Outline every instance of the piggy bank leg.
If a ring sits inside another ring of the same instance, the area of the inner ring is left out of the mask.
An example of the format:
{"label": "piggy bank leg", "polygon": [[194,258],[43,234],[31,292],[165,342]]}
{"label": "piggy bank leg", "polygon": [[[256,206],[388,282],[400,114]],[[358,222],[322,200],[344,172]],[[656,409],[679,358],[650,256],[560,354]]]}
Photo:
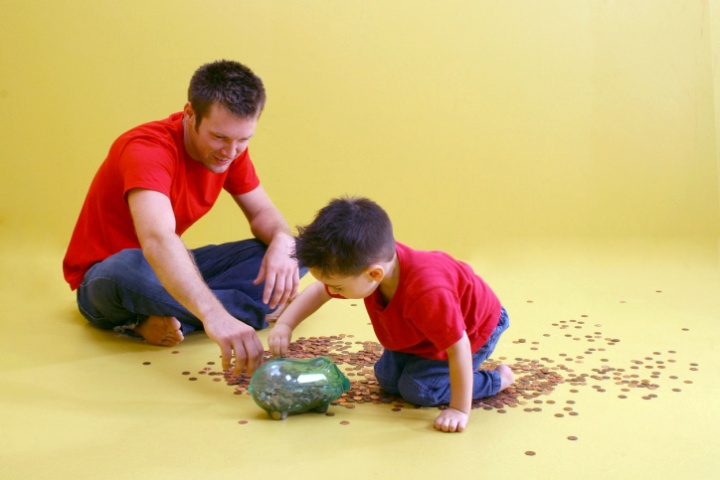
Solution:
{"label": "piggy bank leg", "polygon": [[283,420],[288,417],[288,413],[287,412],[273,411],[269,413],[270,417],[275,420]]}
{"label": "piggy bank leg", "polygon": [[329,403],[324,403],[326,404],[321,405],[313,410],[314,412],[321,413],[326,413],[329,407]]}

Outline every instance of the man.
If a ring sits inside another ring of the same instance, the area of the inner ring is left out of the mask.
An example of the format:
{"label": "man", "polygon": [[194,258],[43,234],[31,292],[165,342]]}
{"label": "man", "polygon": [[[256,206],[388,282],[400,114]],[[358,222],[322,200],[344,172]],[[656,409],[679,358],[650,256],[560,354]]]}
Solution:
{"label": "man", "polygon": [[[77,289],[78,308],[88,321],[97,326],[137,336],[154,345],[172,346],[181,342],[186,334],[201,327],[221,348],[223,369],[229,369],[234,356],[236,372],[252,373],[262,361],[263,347],[254,329],[267,327],[266,314],[282,308],[296,293],[300,275],[297,262],[292,258],[294,243],[289,227],[260,184],[247,150],[265,102],[263,81],[244,65],[231,61],[219,61],[201,66],[192,77],[185,109],[164,120],[148,123],[127,131],[116,140],[90,186],[63,263],[65,277],[73,290]],[[189,251],[179,236],[212,207],[223,189],[230,193],[243,212],[256,239],[209,246]]]}

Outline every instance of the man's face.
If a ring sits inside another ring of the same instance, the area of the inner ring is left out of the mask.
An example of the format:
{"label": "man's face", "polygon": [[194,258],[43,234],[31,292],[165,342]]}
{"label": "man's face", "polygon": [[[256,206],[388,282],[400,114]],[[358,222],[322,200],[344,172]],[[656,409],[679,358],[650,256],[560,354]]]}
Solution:
{"label": "man's face", "polygon": [[186,149],[192,158],[201,163],[213,173],[222,173],[226,171],[237,157],[246,149],[250,139],[254,134],[258,119],[247,119],[236,116],[220,104],[214,103],[200,123],[199,129],[196,129],[198,119],[190,104],[187,103],[184,110],[184,141]]}
{"label": "man's face", "polygon": [[334,295],[339,295],[348,299],[359,299],[369,297],[377,288],[380,284],[370,276],[368,272],[364,272],[357,276],[324,276],[316,269],[310,268],[311,275],[328,287],[328,291]]}

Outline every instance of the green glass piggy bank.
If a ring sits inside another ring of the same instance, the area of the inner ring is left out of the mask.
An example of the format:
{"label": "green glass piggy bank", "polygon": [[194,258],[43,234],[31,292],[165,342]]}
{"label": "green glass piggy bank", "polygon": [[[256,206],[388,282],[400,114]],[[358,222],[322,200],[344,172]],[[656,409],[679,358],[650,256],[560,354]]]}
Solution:
{"label": "green glass piggy bank", "polygon": [[350,388],[350,381],[328,357],[321,356],[316,358],[304,359],[278,358],[267,361],[256,370],[251,379],[248,390],[257,405],[266,411],[271,418],[278,420],[284,419],[290,414],[312,411],[323,413],[327,411],[329,404],[337,399]]}

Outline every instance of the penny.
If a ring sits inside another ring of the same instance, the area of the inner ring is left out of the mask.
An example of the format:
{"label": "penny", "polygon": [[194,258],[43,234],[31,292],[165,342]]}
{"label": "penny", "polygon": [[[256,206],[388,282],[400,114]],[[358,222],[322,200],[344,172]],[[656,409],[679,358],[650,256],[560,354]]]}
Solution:
{"label": "penny", "polygon": [[143,365],[151,365],[151,362],[147,361],[143,362]]}
{"label": "penny", "polygon": [[568,439],[573,441],[578,440],[578,437],[576,436],[572,436],[572,435],[567,437]]}
{"label": "penny", "polygon": [[338,422],[342,425],[349,425],[350,423],[349,421],[345,420]]}
{"label": "penny", "polygon": [[525,455],[529,456],[533,456],[536,455],[536,452],[532,451],[527,451],[526,450]]}
{"label": "penny", "polygon": [[336,414],[332,412],[326,412],[325,415],[328,416],[333,416]]}
{"label": "penny", "polygon": [[238,424],[247,424],[248,422],[248,420],[240,420],[239,419]]}

